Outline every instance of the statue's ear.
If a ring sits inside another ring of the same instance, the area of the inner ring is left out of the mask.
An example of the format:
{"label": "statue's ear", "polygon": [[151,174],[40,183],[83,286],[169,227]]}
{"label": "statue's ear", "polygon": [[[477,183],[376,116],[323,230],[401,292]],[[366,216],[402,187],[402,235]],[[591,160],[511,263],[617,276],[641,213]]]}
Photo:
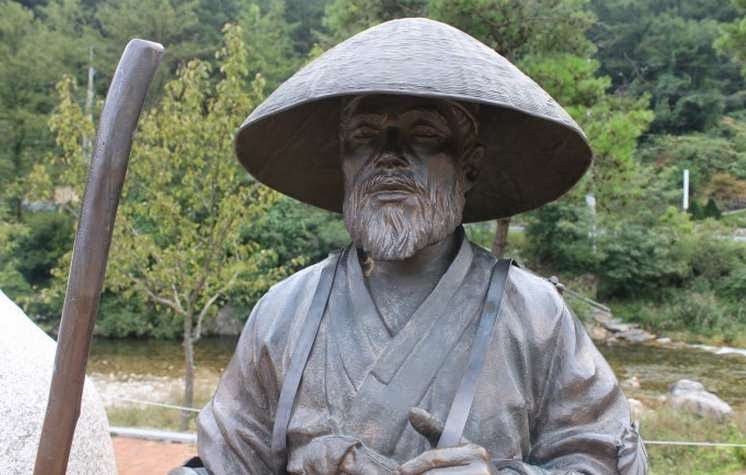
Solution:
{"label": "statue's ear", "polygon": [[475,183],[478,177],[484,154],[484,147],[480,144],[478,144],[465,154],[462,164],[463,173],[466,179],[465,184],[466,191],[469,191]]}

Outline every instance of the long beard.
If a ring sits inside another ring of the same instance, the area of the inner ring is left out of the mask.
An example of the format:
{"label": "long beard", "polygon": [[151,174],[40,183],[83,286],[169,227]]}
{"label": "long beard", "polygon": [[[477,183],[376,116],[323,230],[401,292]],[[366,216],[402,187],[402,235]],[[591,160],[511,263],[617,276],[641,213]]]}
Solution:
{"label": "long beard", "polygon": [[406,204],[398,202],[392,203],[381,203],[371,196],[375,190],[373,186],[380,175],[376,175],[361,183],[354,183],[346,189],[343,211],[345,224],[355,245],[361,248],[375,260],[402,260],[410,257],[425,247],[444,239],[461,224],[465,200],[464,179],[459,176],[453,184],[441,182],[419,183],[409,177],[408,187],[412,189],[414,200],[407,200]]}

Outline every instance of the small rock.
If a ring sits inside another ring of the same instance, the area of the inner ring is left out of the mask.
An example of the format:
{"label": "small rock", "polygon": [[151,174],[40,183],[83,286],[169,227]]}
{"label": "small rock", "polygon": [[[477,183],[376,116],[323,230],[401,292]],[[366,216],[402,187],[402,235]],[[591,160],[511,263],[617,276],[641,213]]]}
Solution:
{"label": "small rock", "polygon": [[682,379],[671,385],[670,391],[674,396],[678,393],[691,392],[698,392],[705,391],[703,384],[697,381],[690,380],[686,379]]}
{"label": "small rock", "polygon": [[627,341],[631,343],[643,343],[651,340],[655,338],[655,335],[649,333],[639,328],[633,328],[622,332],[617,335],[618,337]]}
{"label": "small rock", "polygon": [[614,333],[618,333],[625,332],[629,330],[634,328],[634,325],[621,322],[621,321],[615,319],[613,320],[601,322],[604,327],[608,330]]}
{"label": "small rock", "polygon": [[657,338],[656,341],[657,343],[665,345],[665,344],[669,344],[673,341],[670,338],[666,337],[659,337],[661,338]]}
{"label": "small rock", "polygon": [[596,325],[590,328],[590,335],[593,340],[598,341],[604,341],[610,337],[610,332],[600,325]]}
{"label": "small rock", "polygon": [[594,307],[592,315],[593,319],[600,323],[603,322],[608,322],[612,320],[613,320],[613,316],[610,313]]}
{"label": "small rock", "polygon": [[671,387],[670,394],[671,396],[670,401],[672,406],[677,409],[683,410],[701,415],[717,421],[723,421],[732,415],[732,407],[712,393],[706,391],[701,383],[691,380],[683,379],[678,381]]}
{"label": "small rock", "polygon": [[633,375],[632,377],[626,379],[621,383],[622,387],[632,389],[639,389],[640,387],[640,382],[637,376]]}

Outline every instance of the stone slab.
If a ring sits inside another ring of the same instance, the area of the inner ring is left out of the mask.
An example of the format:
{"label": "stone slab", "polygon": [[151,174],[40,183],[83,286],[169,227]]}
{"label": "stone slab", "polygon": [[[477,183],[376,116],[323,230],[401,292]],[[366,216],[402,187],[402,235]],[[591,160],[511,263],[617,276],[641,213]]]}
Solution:
{"label": "stone slab", "polygon": [[[32,474],[46,407],[56,347],[56,343],[32,322],[19,307],[0,290],[0,434],[0,460],[2,464],[0,471],[5,475],[27,475]],[[109,434],[108,420],[102,403],[91,381],[86,379],[81,412],[73,442],[67,471],[68,475],[104,475],[117,473],[112,443]]]}

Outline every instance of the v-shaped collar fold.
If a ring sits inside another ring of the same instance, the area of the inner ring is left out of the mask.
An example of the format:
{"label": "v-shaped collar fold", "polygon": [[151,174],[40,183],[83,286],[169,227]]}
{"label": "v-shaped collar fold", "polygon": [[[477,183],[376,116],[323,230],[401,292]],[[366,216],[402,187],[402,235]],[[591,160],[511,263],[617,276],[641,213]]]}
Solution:
{"label": "v-shaped collar fold", "polygon": [[[443,319],[443,311],[464,280],[473,260],[473,252],[470,244],[464,235],[463,228],[459,227],[457,231],[460,235],[460,247],[457,254],[430,294],[424,300],[405,325],[391,340],[374,366],[372,371],[381,382],[388,383],[406,360],[420,341],[427,338],[432,329]],[[365,282],[357,254],[353,248],[348,251],[347,268],[354,297],[363,299],[352,304],[357,308],[363,306],[365,314],[376,313],[381,325],[385,326],[382,318],[375,305]],[[358,318],[358,315],[350,315],[349,318]]]}

